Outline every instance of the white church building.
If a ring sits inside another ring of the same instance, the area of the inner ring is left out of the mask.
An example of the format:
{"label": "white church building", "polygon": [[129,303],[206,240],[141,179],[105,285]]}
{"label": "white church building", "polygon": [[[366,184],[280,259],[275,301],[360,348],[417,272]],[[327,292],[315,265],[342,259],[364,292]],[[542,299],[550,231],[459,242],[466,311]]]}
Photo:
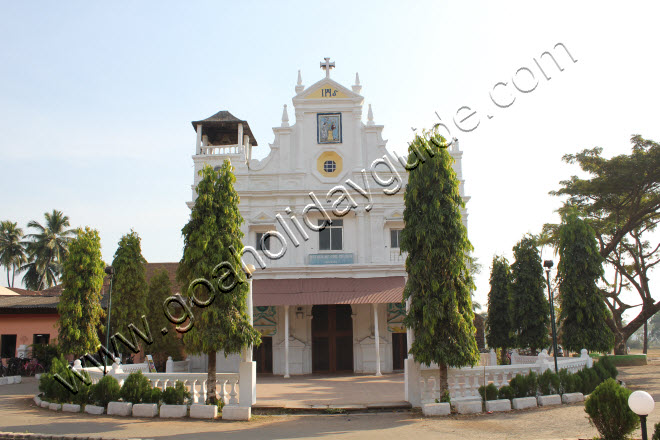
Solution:
{"label": "white church building", "polygon": [[[194,160],[193,205],[200,171],[204,165],[219,166],[228,158],[234,167],[243,223],[243,261],[256,267],[252,285],[255,328],[262,333],[262,344],[252,353],[259,372],[285,376],[316,373],[381,373],[403,370],[410,339],[402,322],[405,309],[401,299],[405,282],[405,255],[399,251],[399,237],[403,226],[404,195],[408,175],[402,164],[406,160],[387,150],[382,134],[384,126],[375,124],[371,106],[365,108],[358,74],[350,89],[336,82],[330,76],[334,64],[327,59],[320,64],[325,74],[309,87],[304,86],[299,72],[291,109],[285,105],[267,156],[261,160],[253,159],[253,150],[259,147],[248,123],[224,110],[205,119],[192,122],[196,135]],[[238,371],[240,358],[219,353],[217,359],[218,371]],[[454,168],[461,182],[461,195],[465,200],[458,143],[454,142],[449,151],[455,159]],[[193,371],[205,371],[207,363],[206,356],[191,356]]]}

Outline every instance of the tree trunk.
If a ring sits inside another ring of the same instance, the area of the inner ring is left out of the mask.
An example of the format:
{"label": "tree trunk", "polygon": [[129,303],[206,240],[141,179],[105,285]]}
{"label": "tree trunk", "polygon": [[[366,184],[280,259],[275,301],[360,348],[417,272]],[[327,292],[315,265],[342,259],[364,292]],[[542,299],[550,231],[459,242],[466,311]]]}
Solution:
{"label": "tree trunk", "polygon": [[507,365],[506,349],[503,346],[500,350],[500,365]]}
{"label": "tree trunk", "polygon": [[644,330],[643,349],[643,354],[647,354],[648,346],[648,320],[644,322]]}
{"label": "tree trunk", "polygon": [[207,371],[208,375],[207,382],[207,399],[206,403],[212,405],[217,405],[216,390],[216,352],[207,352],[208,360],[208,367]]}
{"label": "tree trunk", "polygon": [[439,368],[439,395],[440,393],[439,399],[441,402],[445,392],[448,392],[448,369],[447,364],[443,363],[438,364]]}
{"label": "tree trunk", "polygon": [[617,355],[623,355],[627,354],[626,351],[626,340],[623,334],[619,332],[615,332],[614,354]]}

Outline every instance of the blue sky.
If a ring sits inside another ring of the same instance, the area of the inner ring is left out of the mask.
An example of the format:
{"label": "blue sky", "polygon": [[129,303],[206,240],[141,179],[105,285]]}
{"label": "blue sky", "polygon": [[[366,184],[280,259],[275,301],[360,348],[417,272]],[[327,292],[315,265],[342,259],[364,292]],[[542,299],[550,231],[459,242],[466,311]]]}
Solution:
{"label": "blue sky", "polygon": [[[553,2],[548,4],[476,2],[242,2],[41,2],[3,2],[0,6],[0,179],[3,190],[0,218],[26,223],[55,208],[65,211],[75,226],[89,225],[101,231],[104,258],[110,262],[120,236],[133,228],[143,237],[143,253],[149,261],[179,261],[182,248],[180,230],[187,220],[195,136],[189,121],[204,118],[223,108],[248,121],[259,143],[254,155],[264,157],[273,138],[271,127],[279,124],[283,104],[291,104],[298,69],[302,69],[303,83],[309,86],[323,76],[318,63],[328,55],[337,63],[332,78],[349,87],[359,71],[366,103],[372,105],[376,123],[384,125],[389,149],[403,153],[412,133],[409,127],[428,128],[440,118],[450,122],[462,105],[477,111],[478,128],[468,133],[451,126],[464,152],[463,168],[469,202],[469,234],[484,269],[477,279],[477,298],[485,304],[490,261],[495,253],[511,256],[511,248],[525,232],[537,233],[544,222],[555,221],[560,200],[547,194],[577,170],[560,162],[562,155],[600,145],[608,156],[628,152],[631,134],[660,140],[657,23],[660,6],[651,2],[608,8],[602,3]],[[546,51],[554,51],[564,70],[548,69],[552,80],[545,80],[533,61]],[[489,95],[497,82],[508,82],[498,100],[516,99],[509,108],[496,108]],[[521,93],[512,86],[511,79],[523,66],[536,75],[533,81],[524,69],[517,77],[522,89],[539,81],[533,92]],[[562,42],[578,61],[573,64],[555,45]]]}

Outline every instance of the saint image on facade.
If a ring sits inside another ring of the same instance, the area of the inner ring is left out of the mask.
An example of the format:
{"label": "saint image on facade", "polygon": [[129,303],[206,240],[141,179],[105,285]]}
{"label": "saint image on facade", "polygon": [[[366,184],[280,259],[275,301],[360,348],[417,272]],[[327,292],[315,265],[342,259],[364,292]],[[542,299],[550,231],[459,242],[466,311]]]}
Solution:
{"label": "saint image on facade", "polygon": [[322,144],[329,143],[342,143],[341,122],[341,113],[319,113],[317,116],[317,123],[318,143]]}

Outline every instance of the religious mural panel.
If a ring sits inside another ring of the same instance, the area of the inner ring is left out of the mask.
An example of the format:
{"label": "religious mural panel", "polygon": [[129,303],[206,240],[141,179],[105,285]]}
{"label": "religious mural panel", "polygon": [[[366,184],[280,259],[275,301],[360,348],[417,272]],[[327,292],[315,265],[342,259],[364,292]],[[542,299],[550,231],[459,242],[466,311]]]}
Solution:
{"label": "religious mural panel", "polygon": [[254,308],[254,321],[253,327],[260,332],[262,336],[271,336],[277,334],[276,319],[276,308],[272,306],[259,306]]}
{"label": "religious mural panel", "polygon": [[341,113],[319,113],[317,116],[317,135],[319,144],[338,143],[342,143]]}
{"label": "religious mural panel", "polygon": [[401,333],[406,331],[403,321],[405,314],[405,305],[401,303],[387,303],[387,327],[389,332],[396,333]]}

